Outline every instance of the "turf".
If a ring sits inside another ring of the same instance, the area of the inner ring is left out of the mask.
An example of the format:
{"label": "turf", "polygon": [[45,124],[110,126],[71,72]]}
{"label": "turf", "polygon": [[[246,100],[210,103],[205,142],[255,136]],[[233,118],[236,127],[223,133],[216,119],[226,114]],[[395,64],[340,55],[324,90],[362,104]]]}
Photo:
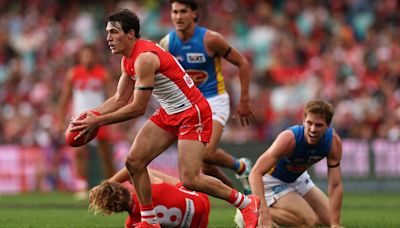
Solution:
{"label": "turf", "polygon": [[[126,214],[121,214],[109,216],[95,215],[88,213],[86,202],[76,202],[70,193],[55,193],[41,194],[7,195],[0,196],[0,227],[106,227],[122,227]],[[400,196],[396,193],[367,193],[353,194],[345,193],[342,214],[342,222],[345,227],[400,227],[399,210],[400,212]],[[225,202],[211,197],[211,203],[212,207],[210,216],[209,227],[234,227],[233,220],[235,209]]]}

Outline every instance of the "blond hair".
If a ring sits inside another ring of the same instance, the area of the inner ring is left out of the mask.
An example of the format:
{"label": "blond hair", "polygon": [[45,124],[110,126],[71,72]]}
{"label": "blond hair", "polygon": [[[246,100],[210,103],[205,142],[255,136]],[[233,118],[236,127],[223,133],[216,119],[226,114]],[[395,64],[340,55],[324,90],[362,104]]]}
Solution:
{"label": "blond hair", "polygon": [[110,215],[114,213],[117,213],[130,210],[129,203],[132,200],[129,192],[122,184],[114,182],[104,181],[101,184],[91,189],[89,193],[89,211],[91,211],[95,214],[101,213],[104,215]]}

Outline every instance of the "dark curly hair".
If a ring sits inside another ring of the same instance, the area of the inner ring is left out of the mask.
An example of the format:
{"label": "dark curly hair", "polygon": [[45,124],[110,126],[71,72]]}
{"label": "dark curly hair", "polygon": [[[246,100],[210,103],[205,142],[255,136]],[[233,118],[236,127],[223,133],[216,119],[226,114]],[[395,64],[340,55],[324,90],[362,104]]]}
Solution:
{"label": "dark curly hair", "polygon": [[130,30],[134,30],[136,38],[140,38],[140,21],[137,15],[132,11],[128,9],[121,9],[121,10],[114,12],[108,16],[106,23],[106,25],[109,21],[114,27],[116,23],[119,22],[124,33],[128,33]]}

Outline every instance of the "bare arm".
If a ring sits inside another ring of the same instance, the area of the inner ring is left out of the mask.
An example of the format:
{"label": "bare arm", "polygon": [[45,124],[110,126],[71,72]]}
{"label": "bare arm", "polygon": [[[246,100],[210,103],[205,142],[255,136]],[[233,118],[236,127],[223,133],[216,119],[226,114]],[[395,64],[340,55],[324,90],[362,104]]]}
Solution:
{"label": "bare arm", "polygon": [[[121,75],[118,82],[117,89],[114,95],[106,100],[103,104],[96,108],[94,109],[96,110],[102,114],[102,115],[110,113],[115,111],[127,104],[131,98],[133,94],[135,82],[129,76],[126,72],[123,65],[123,63],[121,60]],[[111,89],[107,89],[108,91]]]}
{"label": "bare arm", "polygon": [[342,203],[343,194],[343,190],[341,174],[340,169],[340,163],[342,155],[342,146],[340,137],[335,133],[334,134],[332,145],[332,148],[329,154],[327,159],[328,169],[328,191],[330,210],[331,223],[331,227],[340,227],[340,219]]}
{"label": "bare arm", "polygon": [[[99,117],[100,121],[100,125],[105,125],[114,123],[121,122],[143,115],[145,112],[153,90],[134,90],[134,98],[132,102],[126,105],[114,112],[103,116]],[[154,87],[154,82],[155,74],[159,67],[160,62],[157,55],[151,52],[147,52],[142,54],[136,59],[135,64],[135,70],[137,77],[135,85],[137,87]]]}
{"label": "bare arm", "polygon": [[251,110],[250,105],[249,88],[251,73],[251,68],[249,63],[245,56],[243,55],[237,50],[229,45],[223,37],[219,33],[209,30],[206,34],[205,38],[205,42],[206,48],[210,55],[215,55],[222,56],[232,64],[238,67],[239,71],[240,83],[241,87],[239,104],[237,109],[236,114],[239,115],[242,126],[247,125],[254,121],[254,116]]}
{"label": "bare arm", "polygon": [[[125,96],[126,92],[120,89],[126,87],[126,83],[119,83],[116,95],[108,100],[101,106],[97,109],[102,115],[97,117],[90,113],[88,113],[89,118],[82,120],[71,121],[75,126],[71,128],[71,131],[81,131],[76,137],[76,139],[85,134],[92,129],[104,125],[121,122],[138,117],[144,114],[151,96],[152,92],[151,90],[135,90],[132,88],[126,88],[134,91],[134,98],[132,102],[124,106],[113,112],[104,115],[106,108],[108,108],[117,102],[111,99],[117,99],[120,92],[121,92],[123,98],[131,96]],[[135,62],[135,70],[137,77],[135,85],[137,87],[154,87],[154,82],[155,73],[158,69],[160,63],[157,55],[150,52],[140,54]],[[121,76],[127,79],[125,80],[130,80],[126,74]],[[106,105],[110,103],[110,106]],[[133,87],[133,84],[130,84]],[[120,81],[124,79],[120,79]]]}
{"label": "bare arm", "polygon": [[130,177],[128,172],[126,168],[125,167],[123,168],[116,173],[110,178],[109,179],[110,182],[115,182],[122,183],[126,181],[130,181]]}
{"label": "bare arm", "polygon": [[174,177],[161,172],[160,171],[148,168],[149,176],[150,174],[157,178],[159,178],[163,182],[168,183],[172,185],[175,185],[179,183],[179,179],[178,179]]}
{"label": "bare arm", "polygon": [[[150,180],[152,184],[166,182],[166,183],[175,184],[179,182],[176,178],[173,177],[156,170],[148,168],[147,167],[150,179]],[[114,182],[122,183],[126,181],[131,181],[128,170],[125,167],[121,169],[110,178],[109,177],[109,181]]]}
{"label": "bare arm", "polygon": [[106,97],[108,98],[114,95],[116,90],[115,89],[114,81],[112,77],[111,76],[108,71],[107,71],[105,75],[105,85],[106,89],[105,87]]}
{"label": "bare arm", "polygon": [[260,227],[269,227],[272,223],[271,213],[268,208],[266,203],[264,187],[262,178],[278,161],[281,157],[285,156],[289,156],[293,149],[295,145],[295,141],[293,133],[289,130],[286,130],[281,133],[278,136],[271,146],[258,158],[249,176],[249,180],[250,184],[253,194],[257,195],[260,199],[261,206],[260,209]]}

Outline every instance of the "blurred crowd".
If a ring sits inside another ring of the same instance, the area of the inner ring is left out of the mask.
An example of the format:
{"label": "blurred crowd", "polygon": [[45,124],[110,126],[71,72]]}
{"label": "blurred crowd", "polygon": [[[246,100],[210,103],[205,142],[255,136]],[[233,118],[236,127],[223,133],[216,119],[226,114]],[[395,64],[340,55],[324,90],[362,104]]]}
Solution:
{"label": "blurred crowd", "polygon": [[[241,128],[239,120],[231,119],[223,136],[223,141],[228,143],[269,142],[283,129],[291,125],[301,123],[303,115],[303,106],[306,101],[317,98],[331,102],[336,109],[333,125],[343,138],[383,138],[397,141],[400,137],[400,42],[398,38],[400,34],[400,6],[397,0],[200,0],[200,24],[221,33],[232,45],[247,56],[253,67],[251,86],[252,107],[257,121],[250,127]],[[76,53],[84,44],[95,44],[100,60],[109,69],[116,83],[120,72],[120,56],[112,56],[106,42],[105,21],[107,14],[118,8],[129,8],[137,12],[142,22],[141,37],[158,42],[173,27],[170,18],[168,0],[106,1],[4,0],[0,1],[0,144],[37,145],[43,147],[53,147],[62,143],[62,135],[54,132],[57,104],[66,72],[76,61]],[[232,101],[233,111],[238,100],[239,86],[236,68],[224,61],[223,71]],[[113,127],[113,138],[131,141],[141,123],[140,119]]]}

